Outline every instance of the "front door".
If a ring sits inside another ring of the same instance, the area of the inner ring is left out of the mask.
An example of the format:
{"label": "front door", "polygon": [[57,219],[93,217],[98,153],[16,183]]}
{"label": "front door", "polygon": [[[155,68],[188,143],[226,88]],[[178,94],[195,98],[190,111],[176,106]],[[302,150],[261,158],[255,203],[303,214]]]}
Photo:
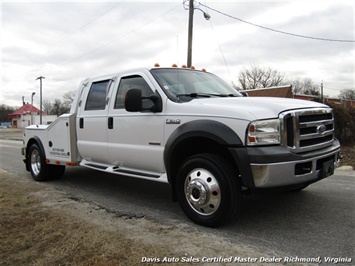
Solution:
{"label": "front door", "polygon": [[[112,101],[109,112],[109,118],[112,122],[111,128],[108,131],[108,147],[111,160],[111,163],[120,167],[136,170],[146,170],[161,173],[165,171],[163,162],[164,142],[163,128],[164,124],[164,117],[162,113],[154,113],[149,111],[139,112],[127,112],[124,107],[124,98],[127,91],[133,88],[142,90],[142,96],[149,96],[153,94],[152,85],[148,78],[145,78],[141,75],[131,75],[129,76],[121,77],[118,88],[115,95],[115,101]],[[149,100],[143,100],[143,107],[147,107],[154,104]]]}

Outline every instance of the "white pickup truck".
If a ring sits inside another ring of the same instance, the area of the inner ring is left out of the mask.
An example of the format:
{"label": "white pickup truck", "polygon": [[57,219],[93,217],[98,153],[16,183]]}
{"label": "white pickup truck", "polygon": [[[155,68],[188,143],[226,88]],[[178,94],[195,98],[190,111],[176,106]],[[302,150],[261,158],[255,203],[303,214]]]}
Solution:
{"label": "white pickup truck", "polygon": [[173,199],[178,200],[185,214],[195,223],[213,227],[218,226],[237,214],[242,202],[243,191],[253,192],[266,189],[299,190],[334,173],[334,169],[339,163],[340,144],[334,136],[334,119],[332,109],[320,103],[290,99],[265,97],[244,97],[221,79],[208,72],[176,67],[166,68],[155,67],[130,70],[104,76],[89,78],[81,82],[69,114],[62,115],[50,125],[31,125],[24,130],[24,144],[22,151],[26,168],[37,182],[62,176],[66,166],[82,166],[118,175],[119,179],[126,176],[170,183],[172,190]]}

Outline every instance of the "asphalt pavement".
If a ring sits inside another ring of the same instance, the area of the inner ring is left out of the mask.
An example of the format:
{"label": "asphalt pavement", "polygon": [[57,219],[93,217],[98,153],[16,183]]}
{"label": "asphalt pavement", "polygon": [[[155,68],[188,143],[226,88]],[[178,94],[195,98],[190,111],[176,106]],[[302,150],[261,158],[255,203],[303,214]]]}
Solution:
{"label": "asphalt pavement", "polygon": [[[178,204],[171,201],[170,187],[165,184],[108,174],[81,167],[68,168],[62,179],[45,183],[67,193],[73,197],[94,203],[120,216],[133,217],[143,217],[167,224],[184,224],[188,230],[206,232],[218,237],[226,238],[233,243],[241,243],[271,254],[275,253],[282,256],[305,257],[319,257],[340,258],[347,257],[352,258],[352,263],[338,264],[336,265],[354,265],[355,255],[355,213],[354,209],[355,195],[355,172],[349,167],[338,168],[333,176],[311,185],[302,191],[295,193],[286,193],[246,196],[240,218],[236,223],[217,229],[206,228],[192,224],[181,211]],[[16,173],[21,178],[31,179],[30,174],[25,171],[20,152],[21,142],[8,139],[22,139],[21,131],[17,132],[12,136],[9,131],[5,134],[0,132],[0,138],[5,138],[9,140],[0,140],[1,153],[0,168]],[[333,265],[333,263],[320,265]]]}

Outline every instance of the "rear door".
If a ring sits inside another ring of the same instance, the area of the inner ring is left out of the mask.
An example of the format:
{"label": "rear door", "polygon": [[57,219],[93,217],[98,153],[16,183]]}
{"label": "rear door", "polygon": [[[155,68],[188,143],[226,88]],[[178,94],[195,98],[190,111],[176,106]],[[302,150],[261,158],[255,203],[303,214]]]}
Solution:
{"label": "rear door", "polygon": [[76,124],[78,137],[78,147],[81,157],[89,161],[104,163],[109,163],[109,156],[107,146],[108,137],[107,139],[108,121],[107,117],[108,113],[108,104],[110,100],[111,88],[114,83],[114,77],[101,78],[103,79],[92,80],[87,86],[88,87],[83,93],[79,102],[79,106]]}

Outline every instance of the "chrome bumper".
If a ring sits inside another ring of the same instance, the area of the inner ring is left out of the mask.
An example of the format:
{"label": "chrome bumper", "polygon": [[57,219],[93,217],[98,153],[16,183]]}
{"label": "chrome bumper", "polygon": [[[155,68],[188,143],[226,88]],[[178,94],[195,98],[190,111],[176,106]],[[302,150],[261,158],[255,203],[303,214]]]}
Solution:
{"label": "chrome bumper", "polygon": [[251,169],[256,189],[257,188],[266,188],[279,187],[313,182],[333,174],[335,168],[339,166],[340,158],[339,149],[331,153],[309,159],[274,163],[259,164],[255,163],[251,163]]}

